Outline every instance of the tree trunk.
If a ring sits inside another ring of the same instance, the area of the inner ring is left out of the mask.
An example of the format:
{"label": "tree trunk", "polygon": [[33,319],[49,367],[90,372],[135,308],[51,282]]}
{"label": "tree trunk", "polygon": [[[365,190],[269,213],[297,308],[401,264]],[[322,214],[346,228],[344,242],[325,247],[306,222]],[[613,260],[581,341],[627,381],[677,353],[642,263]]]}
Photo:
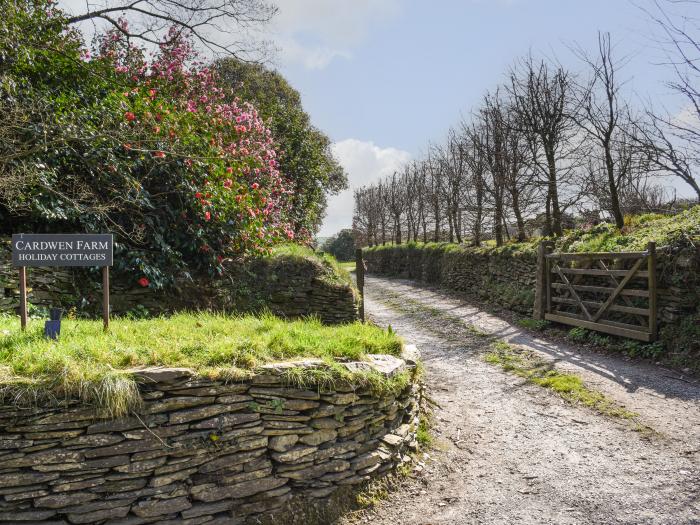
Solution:
{"label": "tree trunk", "polygon": [[616,226],[620,229],[624,227],[624,216],[620,207],[617,185],[615,179],[614,166],[614,162],[610,151],[611,147],[609,142],[604,143],[606,169],[608,177],[611,211],[615,220]]}
{"label": "tree trunk", "polygon": [[556,165],[553,151],[548,149],[546,153],[548,166],[548,194],[551,200],[551,227],[553,233],[557,236],[561,236],[563,232],[562,227],[562,219],[559,205],[558,196]]}
{"label": "tree trunk", "polygon": [[525,226],[520,207],[518,191],[511,192],[512,200],[512,206],[514,214],[516,219],[517,229],[517,238],[518,242],[522,242],[526,240]]}

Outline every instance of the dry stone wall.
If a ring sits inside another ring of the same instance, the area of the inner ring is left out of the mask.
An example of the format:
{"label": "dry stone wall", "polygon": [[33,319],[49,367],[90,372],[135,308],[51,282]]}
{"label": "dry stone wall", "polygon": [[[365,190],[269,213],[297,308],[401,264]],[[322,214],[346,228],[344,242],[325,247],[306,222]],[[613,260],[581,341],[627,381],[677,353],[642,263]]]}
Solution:
{"label": "dry stone wall", "polygon": [[[188,369],[158,368],[135,371],[144,403],[142,410],[128,417],[110,420],[96,420],[94,409],[68,401],[52,406],[24,410],[7,405],[0,408],[0,523],[139,525],[144,523],[218,524],[312,522],[288,515],[289,508],[322,509],[336,491],[357,485],[410,459],[406,452],[414,446],[419,404],[417,385],[411,384],[396,395],[377,395],[368,390],[340,384],[331,389],[297,388],[284,384],[283,372],[291,366],[321,367],[320,362],[309,362],[266,366],[247,382],[229,384],[197,378]],[[370,363],[347,363],[348,368],[373,368],[388,376],[415,368],[415,362],[377,354]]]}
{"label": "dry stone wall", "polygon": [[[223,276],[215,278],[177,278],[175,285],[164,292],[138,286],[114,274],[111,286],[111,313],[119,315],[129,313],[157,315],[181,310],[206,309],[219,311],[250,312],[265,310],[282,317],[295,318],[314,315],[329,324],[352,322],[359,317],[359,295],[350,283],[343,282],[319,262],[310,258],[280,256],[248,260],[244,263],[227,263]],[[88,270],[64,268],[28,268],[28,301],[33,305],[43,307],[60,306],[66,309],[74,308],[89,314],[99,315],[101,306],[101,278],[99,272],[91,276]],[[17,269],[11,266],[10,247],[9,240],[0,241],[0,312],[17,312],[19,307],[19,286]]]}
{"label": "dry stone wall", "polygon": [[438,245],[423,247],[412,245],[399,246],[365,250],[364,255],[368,272],[378,274],[412,279],[457,291],[467,292],[499,305],[527,315],[532,313],[536,280],[536,255],[526,252],[514,252],[492,253],[454,246]]}
{"label": "dry stone wall", "polygon": [[[536,282],[537,256],[533,249],[518,250],[518,245],[497,249],[472,248],[464,246],[441,244],[425,245],[406,244],[397,246],[371,248],[363,251],[368,273],[412,279],[478,297],[488,303],[506,308],[526,316],[532,316]],[[660,338],[667,352],[680,355],[700,355],[700,343],[698,328],[700,324],[700,248],[692,243],[665,248],[658,253],[657,270]]]}

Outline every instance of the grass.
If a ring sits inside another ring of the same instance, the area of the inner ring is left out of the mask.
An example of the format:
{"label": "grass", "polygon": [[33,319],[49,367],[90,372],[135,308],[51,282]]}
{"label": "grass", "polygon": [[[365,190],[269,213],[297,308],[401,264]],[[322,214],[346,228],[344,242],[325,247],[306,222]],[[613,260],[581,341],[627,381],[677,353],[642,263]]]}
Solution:
{"label": "grass", "polygon": [[522,318],[517,321],[518,326],[529,330],[538,331],[543,331],[549,326],[549,322],[545,320],[539,320],[531,318]]}
{"label": "grass", "polygon": [[432,445],[433,441],[433,437],[431,431],[431,425],[429,417],[427,414],[421,414],[419,419],[419,423],[416,432],[416,439],[421,447],[428,448]]}
{"label": "grass", "polygon": [[499,366],[505,370],[525,379],[529,382],[551,390],[567,401],[573,404],[586,406],[605,416],[624,419],[633,421],[638,415],[618,405],[603,394],[587,387],[581,378],[574,374],[566,373],[556,370],[552,364],[540,358],[533,352],[518,348],[501,341],[491,344],[491,351],[485,354],[485,360],[490,363]]}
{"label": "grass", "polygon": [[338,262],[339,266],[344,270],[349,273],[353,273],[356,269],[356,265],[355,261],[350,261],[348,262]]}
{"label": "grass", "polygon": [[364,360],[368,353],[399,355],[402,348],[401,340],[393,333],[360,323],[332,326],[323,325],[317,320],[284,321],[271,315],[230,317],[205,313],[183,313],[174,316],[139,320],[113,319],[108,333],[103,332],[101,321],[63,320],[60,340],[45,340],[40,323],[32,323],[24,334],[19,330],[17,318],[0,316],[0,395],[6,402],[29,403],[48,398],[76,398],[100,407],[110,415],[121,415],[140,404],[138,390],[129,369],[146,366],[173,366],[190,368],[203,377],[220,380],[239,380],[249,376],[258,366],[272,362],[316,358],[321,359],[329,366],[314,370],[299,367],[289,370],[288,382],[300,384],[346,380],[376,388],[401,388],[411,379],[400,374],[389,382],[377,373],[351,374],[337,363],[343,360]]}
{"label": "grass", "polygon": [[351,270],[345,266],[349,263],[340,263],[330,253],[319,253],[308,247],[297,244],[290,243],[278,245],[274,248],[271,257],[276,258],[286,257],[301,261],[302,260],[312,261],[320,265],[326,270],[324,277],[333,282],[337,282],[348,285],[354,288],[354,284],[349,272]]}

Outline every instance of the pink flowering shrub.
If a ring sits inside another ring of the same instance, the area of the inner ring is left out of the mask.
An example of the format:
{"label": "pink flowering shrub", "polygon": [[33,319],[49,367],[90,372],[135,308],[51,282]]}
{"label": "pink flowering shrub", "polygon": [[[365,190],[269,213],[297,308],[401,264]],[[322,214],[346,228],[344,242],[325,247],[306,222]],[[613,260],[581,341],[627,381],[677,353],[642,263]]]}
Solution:
{"label": "pink flowering shrub", "polygon": [[0,222],[5,233],[19,231],[74,232],[111,232],[115,234],[115,272],[127,277],[135,286],[158,288],[169,284],[177,273],[221,273],[223,260],[268,251],[274,243],[294,237],[290,221],[294,206],[289,182],[279,168],[275,140],[254,106],[237,99],[233,93],[222,88],[214,72],[198,59],[184,35],[153,53],[128,45],[117,30],[104,34],[90,53],[85,49],[80,35],[67,27],[62,12],[47,0],[33,0],[14,3],[4,22],[13,38],[0,37],[0,56],[9,57],[0,64],[0,104],[8,115],[19,115],[1,146],[12,154],[3,166],[3,174],[15,181],[6,193],[0,192]]}
{"label": "pink flowering shrub", "polygon": [[[148,163],[149,179],[156,173],[169,172],[167,178],[174,187],[163,188],[156,182],[156,189],[174,192],[170,205],[178,208],[178,225],[185,240],[177,250],[201,261],[207,261],[210,269],[217,269],[224,258],[268,250],[275,242],[292,240],[294,233],[288,219],[291,203],[288,182],[280,171],[273,136],[252,105],[233,98],[218,85],[215,73],[197,58],[188,39],[180,38],[149,58],[144,51],[127,45],[118,31],[112,31],[103,36],[93,60],[109,64],[117,82],[123,89],[110,93],[110,101],[120,107],[123,118],[122,125],[134,136],[120,148],[123,159]],[[173,172],[181,175],[173,179]]]}

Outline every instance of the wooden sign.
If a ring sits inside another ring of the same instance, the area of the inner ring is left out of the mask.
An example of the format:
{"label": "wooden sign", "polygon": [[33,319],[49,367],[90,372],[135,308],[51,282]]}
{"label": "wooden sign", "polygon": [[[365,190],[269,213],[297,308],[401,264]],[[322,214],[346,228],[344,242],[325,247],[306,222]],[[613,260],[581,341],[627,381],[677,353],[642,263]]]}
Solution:
{"label": "wooden sign", "polygon": [[84,267],[95,266],[103,268],[103,318],[105,331],[109,325],[109,268],[113,263],[113,234],[12,234],[12,264],[19,268],[20,292],[20,312],[22,329],[25,330],[27,324],[26,267]]}

